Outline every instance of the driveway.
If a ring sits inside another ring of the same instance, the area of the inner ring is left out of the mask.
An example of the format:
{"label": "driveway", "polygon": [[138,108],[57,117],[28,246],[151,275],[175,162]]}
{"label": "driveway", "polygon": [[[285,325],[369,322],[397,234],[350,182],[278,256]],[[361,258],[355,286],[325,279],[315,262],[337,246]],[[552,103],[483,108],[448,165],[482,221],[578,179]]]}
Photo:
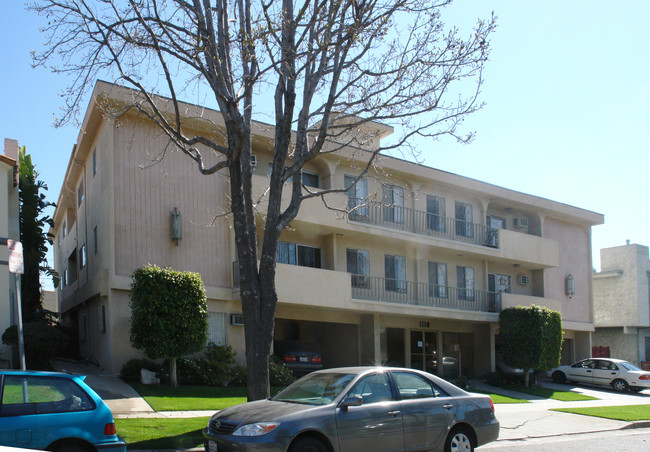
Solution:
{"label": "driveway", "polygon": [[[550,411],[555,408],[564,408],[650,404],[650,390],[646,390],[639,393],[618,393],[606,388],[560,384],[543,381],[541,385],[547,388],[565,391],[571,391],[594,397],[599,400],[567,402],[541,398],[523,394],[532,403],[502,404],[495,404],[496,415],[501,424],[499,441],[506,441],[602,431],[609,431],[637,427],[646,427],[650,426],[648,422],[633,423],[580,415]],[[476,389],[521,398],[523,393],[516,393],[491,386],[479,381],[472,381]]]}

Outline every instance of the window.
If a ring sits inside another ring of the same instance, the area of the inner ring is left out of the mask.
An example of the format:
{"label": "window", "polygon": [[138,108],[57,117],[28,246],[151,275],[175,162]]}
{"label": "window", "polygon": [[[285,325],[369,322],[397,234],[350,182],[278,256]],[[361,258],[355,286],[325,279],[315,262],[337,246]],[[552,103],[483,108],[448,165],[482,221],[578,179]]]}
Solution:
{"label": "window", "polygon": [[446,232],[445,211],[445,199],[437,196],[427,195],[426,199],[427,219],[427,228],[431,231]]}
{"label": "window", "polygon": [[347,272],[351,273],[352,287],[359,288],[370,288],[369,267],[369,252],[366,250],[346,249]]}
{"label": "window", "polygon": [[65,220],[62,224],[62,229],[61,227],[62,233],[62,238],[65,238],[67,231],[66,223]]}
{"label": "window", "polygon": [[82,179],[78,186],[77,191],[77,199],[78,207],[80,206],[84,198],[84,188],[83,179]]}
{"label": "window", "polygon": [[96,175],[97,171],[97,157],[96,148],[94,148],[92,154],[92,171],[93,177]]}
{"label": "window", "polygon": [[79,315],[79,339],[84,342],[87,338],[87,314],[84,313]]}
{"label": "window", "polygon": [[208,312],[208,342],[212,342],[218,345],[227,345],[228,314],[219,312]]}
{"label": "window", "polygon": [[472,205],[456,201],[458,202],[455,203],[456,235],[464,237],[473,237],[473,224]]}
{"label": "window", "polygon": [[68,257],[67,276],[66,280],[67,285],[70,285],[76,281],[77,277],[77,250],[76,247]]}
{"label": "window", "polygon": [[392,392],[390,386],[387,373],[379,373],[365,377],[358,382],[355,386],[348,394],[348,396],[355,396],[362,397],[364,404],[375,403],[393,400]]}
{"label": "window", "polygon": [[320,248],[292,243],[284,242],[279,242],[276,254],[276,262],[293,265],[317,268],[321,268],[321,252]]}
{"label": "window", "polygon": [[105,309],[105,305],[101,305],[98,311],[98,325],[99,331],[105,333],[106,331],[106,324]]}
{"label": "window", "polygon": [[86,266],[87,262],[86,253],[86,246],[82,245],[79,251],[79,268],[82,269]]}
{"label": "window", "polygon": [[429,262],[428,265],[429,293],[429,297],[447,298],[447,266],[445,263]]}
{"label": "window", "polygon": [[385,290],[389,291],[405,293],[406,291],[406,280],[405,257],[401,256],[385,255]]}
{"label": "window", "polygon": [[[301,171],[301,180],[302,184],[308,187],[320,188],[319,176],[317,173],[305,171]],[[269,178],[271,177],[273,165],[272,163],[269,163],[268,170],[268,174]],[[292,182],[294,176],[288,178],[286,182]]]}
{"label": "window", "polygon": [[61,287],[65,287],[68,283],[68,269],[66,268],[63,272],[61,284]]}
{"label": "window", "polygon": [[404,191],[402,187],[390,185],[383,185],[383,218],[384,222],[397,223],[399,224],[403,223],[404,213]]}
{"label": "window", "polygon": [[511,278],[509,275],[495,274],[488,274],[488,289],[490,292],[501,293],[511,293]]}
{"label": "window", "polygon": [[457,266],[457,276],[458,298],[462,300],[467,300],[474,301],[474,271],[472,267]]}
{"label": "window", "polygon": [[319,179],[319,175],[316,173],[309,172],[303,171],[302,174],[302,184],[308,187],[319,188],[320,188]]}
{"label": "window", "polygon": [[407,372],[392,372],[395,379],[401,399],[426,398],[430,398],[443,396],[447,396],[447,394],[434,384],[423,377],[419,375]]}
{"label": "window", "polygon": [[4,388],[0,416],[11,416],[58,413],[93,410],[95,406],[92,400],[78,385],[68,378],[29,376],[20,376],[6,375],[4,379]]}
{"label": "window", "polygon": [[[359,179],[355,185],[351,186],[349,190],[347,190],[348,202],[349,218],[353,220],[367,220],[368,216],[367,193],[368,195],[367,183],[367,179]],[[351,185],[355,178],[354,176],[344,175],[344,185],[347,187]]]}
{"label": "window", "polygon": [[93,233],[94,249],[94,254],[97,254],[98,250],[98,234],[97,227],[96,225],[93,229]]}

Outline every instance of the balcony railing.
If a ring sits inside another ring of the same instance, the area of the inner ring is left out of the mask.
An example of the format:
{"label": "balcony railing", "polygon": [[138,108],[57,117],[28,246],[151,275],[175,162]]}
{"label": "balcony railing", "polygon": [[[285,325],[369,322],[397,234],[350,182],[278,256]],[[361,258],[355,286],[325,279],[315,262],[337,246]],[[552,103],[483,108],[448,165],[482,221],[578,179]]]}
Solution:
{"label": "balcony railing", "polygon": [[348,215],[349,220],[356,222],[383,226],[406,231],[422,235],[431,236],[483,246],[494,248],[499,248],[497,229],[466,221],[403,207],[372,202],[361,199],[349,198],[348,203],[351,210]]}
{"label": "balcony railing", "polygon": [[501,293],[471,289],[437,285],[420,282],[408,281],[361,275],[352,275],[352,298],[411,305],[436,307],[460,310],[496,313],[501,311]]}

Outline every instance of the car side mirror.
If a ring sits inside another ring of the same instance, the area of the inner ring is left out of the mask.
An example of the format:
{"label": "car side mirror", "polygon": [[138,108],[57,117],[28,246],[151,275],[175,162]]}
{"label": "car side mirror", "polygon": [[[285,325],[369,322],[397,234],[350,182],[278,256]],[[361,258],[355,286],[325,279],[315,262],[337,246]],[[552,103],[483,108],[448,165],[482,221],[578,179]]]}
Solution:
{"label": "car side mirror", "polygon": [[359,396],[349,396],[344,399],[341,404],[341,408],[346,409],[351,406],[359,406],[363,405],[363,398]]}

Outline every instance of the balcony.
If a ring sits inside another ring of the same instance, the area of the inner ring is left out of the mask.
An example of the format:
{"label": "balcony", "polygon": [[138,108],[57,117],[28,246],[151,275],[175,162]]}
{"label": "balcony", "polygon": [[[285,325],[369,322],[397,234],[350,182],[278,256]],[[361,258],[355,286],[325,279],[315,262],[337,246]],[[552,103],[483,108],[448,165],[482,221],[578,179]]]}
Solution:
{"label": "balcony", "polygon": [[479,290],[436,285],[427,283],[392,279],[387,278],[361,275],[351,275],[352,287],[352,298],[419,306],[425,306],[457,310],[496,313],[501,311],[501,293],[491,292]]}
{"label": "balcony", "polygon": [[488,227],[483,225],[413,209],[370,202],[366,200],[349,198],[349,204],[357,206],[348,215],[349,221],[392,228],[426,236],[439,238],[492,248],[499,248],[499,240],[498,229]]}
{"label": "balcony", "polygon": [[[472,289],[435,285],[423,282],[406,281],[374,276],[354,275],[344,272],[277,263],[276,285],[279,299],[285,303],[297,304],[333,308],[350,309],[350,299],[365,300],[416,306],[443,308],[455,310],[492,313],[501,312],[502,296],[511,295]],[[239,285],[237,262],[233,262],[233,288],[237,289]]]}

